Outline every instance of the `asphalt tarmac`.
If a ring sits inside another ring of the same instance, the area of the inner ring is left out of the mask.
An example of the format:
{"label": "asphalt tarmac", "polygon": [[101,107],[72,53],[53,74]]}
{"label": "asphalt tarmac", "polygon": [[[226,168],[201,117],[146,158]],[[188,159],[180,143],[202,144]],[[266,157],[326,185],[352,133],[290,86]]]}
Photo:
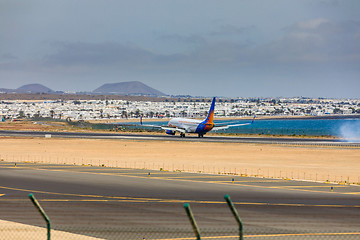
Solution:
{"label": "asphalt tarmac", "polygon": [[29,137],[43,137],[48,136],[60,138],[82,138],[105,139],[121,139],[138,140],[177,141],[200,142],[210,142],[233,143],[251,143],[274,144],[308,145],[355,147],[360,147],[360,143],[350,142],[337,139],[306,138],[276,137],[241,137],[219,136],[204,136],[203,138],[199,138],[196,134],[187,134],[185,138],[178,137],[179,135],[174,136],[163,134],[165,135],[151,134],[126,134],[117,132],[109,133],[75,132],[47,132],[43,131],[39,132],[33,131],[16,131],[0,130],[0,136]]}
{"label": "asphalt tarmac", "polygon": [[58,165],[19,163],[0,162],[0,219],[40,226],[45,226],[44,222],[28,198],[28,194],[33,193],[49,216],[54,229],[107,239],[194,239],[194,235],[188,218],[183,207],[185,203],[189,203],[202,233],[202,239],[237,239],[238,226],[223,198],[225,194],[229,194],[235,205],[244,224],[245,239],[360,239],[360,186],[342,185],[278,179],[255,178],[227,175],[215,175],[158,171],[142,169],[129,169],[88,166]]}

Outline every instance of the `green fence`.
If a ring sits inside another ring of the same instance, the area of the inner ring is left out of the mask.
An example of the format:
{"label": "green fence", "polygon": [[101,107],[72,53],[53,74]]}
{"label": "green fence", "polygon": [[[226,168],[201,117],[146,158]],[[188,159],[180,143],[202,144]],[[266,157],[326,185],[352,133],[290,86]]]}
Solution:
{"label": "green fence", "polygon": [[[257,225],[243,223],[228,194],[224,197],[229,209],[223,208],[220,214],[216,212],[214,206],[208,206],[207,211],[201,213],[197,212],[198,205],[193,205],[194,213],[189,204],[183,205],[183,211],[173,218],[165,219],[156,219],[156,212],[151,212],[151,206],[149,206],[149,211],[145,213],[141,213],[142,209],[139,207],[139,219],[148,214],[152,214],[153,216],[147,216],[147,221],[136,221],[136,217],[133,216],[126,221],[126,211],[120,209],[118,214],[124,214],[122,221],[118,221],[111,212],[105,212],[95,225],[90,218],[86,220],[86,216],[81,217],[81,224],[77,217],[73,223],[67,215],[76,216],[86,214],[83,212],[69,212],[63,211],[65,204],[73,204],[64,200],[64,204],[55,203],[51,209],[50,218],[45,214],[47,202],[52,200],[40,200],[44,206],[44,209],[32,194],[28,195],[31,200],[21,201],[16,204],[29,206],[28,210],[20,212],[10,212],[14,215],[18,214],[24,222],[32,223],[30,224],[14,223],[8,224],[0,220],[0,239],[82,239],[86,240],[97,239],[126,239],[130,240],[135,239],[169,240],[212,239],[220,240],[237,239],[256,239],[254,240],[274,239],[360,239],[360,232],[340,232],[329,226],[328,232],[315,232],[308,229],[299,227],[299,230],[286,230],[286,226],[280,229],[273,226],[270,223],[260,227]],[[130,205],[123,206],[110,203],[110,209],[117,209],[120,207],[129,207]],[[52,212],[55,217],[50,221]],[[131,205],[135,208],[137,203]],[[30,207],[31,202],[35,206]],[[61,216],[66,219],[64,222]]]}

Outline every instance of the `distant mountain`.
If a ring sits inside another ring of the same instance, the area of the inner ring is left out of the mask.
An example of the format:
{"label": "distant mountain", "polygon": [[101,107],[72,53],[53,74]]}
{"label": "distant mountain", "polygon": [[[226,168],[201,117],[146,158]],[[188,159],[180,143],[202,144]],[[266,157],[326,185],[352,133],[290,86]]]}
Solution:
{"label": "distant mountain", "polygon": [[31,93],[29,94],[38,93],[55,93],[55,91],[51,90],[51,89],[44,86],[45,85],[37,84],[26,84],[28,85],[24,85],[16,89],[12,89],[0,88],[0,93]]}
{"label": "distant mountain", "polygon": [[0,88],[0,93],[9,93],[17,91],[14,89],[12,89]]}
{"label": "distant mountain", "polygon": [[40,84],[28,84],[23,86],[22,86],[16,89],[15,91],[18,93],[52,93],[56,92],[51,89]]}
{"label": "distant mountain", "polygon": [[93,93],[100,94],[132,95],[138,95],[159,96],[163,96],[167,95],[163,93],[146,85],[141,82],[137,81],[132,81],[130,82],[121,82],[117,83],[105,84],[98,88],[93,91]]}
{"label": "distant mountain", "polygon": [[[167,95],[142,83],[138,81],[133,81],[131,82],[123,82],[117,83],[105,84],[91,92],[85,92],[82,94],[89,94],[93,93],[93,94],[116,95],[130,95],[153,96],[164,96]],[[49,93],[61,94],[65,93],[61,91],[56,91],[56,92],[49,88],[43,85],[39,84],[27,84],[16,89],[12,89],[0,88],[0,93],[23,93],[28,94],[45,93]]]}

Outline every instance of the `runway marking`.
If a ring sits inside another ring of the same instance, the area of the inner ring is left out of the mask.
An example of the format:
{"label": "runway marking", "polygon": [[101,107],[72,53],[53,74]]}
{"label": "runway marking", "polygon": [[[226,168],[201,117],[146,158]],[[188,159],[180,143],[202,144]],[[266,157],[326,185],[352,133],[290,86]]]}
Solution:
{"label": "runway marking", "polygon": [[148,198],[142,198],[124,197],[109,196],[93,195],[80,194],[64,193],[50,192],[46,191],[32,190],[26,189],[14,188],[2,186],[0,186],[0,188],[5,189],[19,191],[30,192],[46,194],[58,195],[69,196],[81,197],[100,198],[107,198],[120,199],[127,200],[138,199],[150,201],[151,200],[156,201],[160,201],[163,199],[159,199],[153,198],[154,199]]}
{"label": "runway marking", "polygon": [[[252,235],[244,235],[244,238],[257,238],[278,237],[282,237],[301,236],[333,236],[352,235],[360,235],[360,232],[351,232],[349,233],[345,232],[343,233],[307,233],[287,234],[272,234]],[[229,238],[239,238],[238,234],[237,236],[218,236],[200,237],[203,239],[210,239]],[[196,239],[191,237],[189,238],[177,238],[157,239],[153,239],[156,240],[192,240]]]}
{"label": "runway marking", "polygon": [[[205,173],[199,173],[205,176],[197,176],[197,174],[194,174],[194,176],[190,176],[188,175],[184,177],[187,178],[227,178],[231,179],[233,178],[238,182],[288,182],[288,180],[281,179],[261,178],[257,177],[259,178],[251,177],[257,179],[253,181],[245,180],[238,180],[245,178],[245,177],[238,175],[222,175],[214,173],[213,174]],[[173,176],[175,177],[170,177],[173,178],[185,178],[181,176]],[[188,172],[181,172],[182,174],[186,174]]]}
{"label": "runway marking", "polygon": [[332,186],[338,188],[348,188],[349,186],[340,185],[334,184],[335,185],[329,184],[331,185],[321,186],[317,186],[303,185],[299,185],[285,186],[281,186],[284,188],[288,188],[292,187],[297,188],[330,188]]}
{"label": "runway marking", "polygon": [[360,195],[360,192],[354,192],[350,193],[346,193],[346,194],[353,195]]}
{"label": "runway marking", "polygon": [[[118,171],[120,170],[116,168],[112,168],[104,167],[103,168],[91,169],[92,168],[82,169],[84,170],[91,171],[95,171],[102,170],[111,172],[112,171]],[[134,170],[135,169],[125,168],[121,168],[122,171],[130,170]],[[134,173],[138,173],[140,174],[145,172],[136,172]],[[127,172],[123,172],[124,174],[128,174]],[[83,166],[77,166],[80,167],[85,167]],[[91,167],[90,165],[89,167]],[[129,173],[130,175],[130,172]]]}
{"label": "runway marking", "polygon": [[[184,177],[199,178],[210,178],[208,177],[217,178],[237,178],[235,179],[244,178],[239,175],[227,175],[213,174],[215,173],[211,174],[207,173],[201,175],[205,175],[203,176],[196,176],[199,175],[194,173],[193,176],[189,175],[188,175]],[[184,178],[181,176],[173,176],[175,177],[171,177],[174,178]],[[284,181],[282,180],[270,180],[273,181]],[[182,172],[182,174],[186,174],[188,172]],[[239,181],[241,181],[240,179]]]}
{"label": "runway marking", "polygon": [[36,167],[26,167],[20,166],[22,167],[17,167],[18,169],[22,168],[29,169],[44,171],[70,172],[84,173],[101,175],[118,176],[137,178],[148,179],[154,179],[172,181],[179,181],[199,183],[218,184],[237,186],[252,187],[258,188],[273,189],[284,189],[294,191],[300,191],[317,193],[338,194],[349,195],[347,194],[355,195],[360,194],[360,192],[337,192],[323,191],[304,189],[295,188],[291,188],[292,186],[287,187],[289,188],[283,188],[286,186],[265,186],[246,184],[239,183],[237,182],[233,183],[230,181],[226,182],[216,181],[203,181],[188,179],[171,179],[171,177],[157,177],[151,176],[153,177],[143,176],[139,176],[130,174],[126,174],[118,173],[120,174],[114,173],[102,173],[83,171],[70,170],[60,169],[34,168]]}
{"label": "runway marking", "polygon": [[[73,196],[77,197],[100,198],[106,198],[104,199],[43,199],[38,199],[39,201],[56,202],[133,202],[169,203],[185,203],[208,204],[225,204],[225,201],[217,201],[195,200],[188,200],[168,199],[150,198],[128,197],[109,196],[89,195],[62,193],[50,192],[34,190],[22,189],[0,186],[0,188],[18,191],[56,195]],[[267,206],[276,206],[299,207],[319,207],[342,208],[360,208],[360,205],[331,205],[309,204],[283,203],[265,203],[261,202],[257,203],[251,202],[234,202],[235,205],[244,205]],[[0,202],[5,202],[9,201],[11,202],[18,201],[28,201],[25,199],[7,199],[1,198]]]}
{"label": "runway marking", "polygon": [[[231,183],[233,185],[235,184],[242,185],[242,183],[255,183],[253,184],[260,183],[271,183],[276,181],[236,181],[238,180],[234,179],[234,184],[231,179],[228,180],[222,180],[216,181],[218,180],[207,181],[205,182],[212,183],[227,184]],[[291,185],[289,186],[279,186],[279,188],[284,187],[284,188],[288,187],[292,187]],[[270,188],[272,187],[262,186],[266,188]],[[245,185],[248,186],[257,186],[255,185]],[[272,188],[276,188],[278,187],[274,187]],[[201,182],[203,181],[198,181]],[[261,187],[260,185],[259,187]],[[328,185],[327,187],[329,187]],[[289,190],[291,190],[290,188]]]}
{"label": "runway marking", "polygon": [[[138,199],[134,198],[134,199],[38,199],[38,201],[43,202],[115,202],[144,203],[148,202],[157,203],[183,203],[206,204],[225,204],[225,202],[215,201],[188,200],[170,200],[172,199],[166,200],[166,199],[158,201],[151,201],[143,199]],[[235,205],[246,205],[269,206],[277,206],[300,207],[319,207],[342,208],[360,208],[360,205],[322,205],[300,204],[292,204],[270,203],[262,203],[240,202],[234,202]],[[28,201],[29,200],[23,199],[0,199],[0,202]],[[122,198],[120,197],[110,197],[113,198]],[[109,198],[107,197],[103,196],[105,198]]]}
{"label": "runway marking", "polygon": [[[210,175],[206,176],[199,176],[201,177],[193,176],[188,176],[180,177],[182,176],[176,177],[169,176],[168,178],[171,179],[189,179],[212,178],[222,178],[222,179],[214,180],[211,181],[214,182],[232,182],[233,177],[235,182],[236,183],[269,183],[274,182],[278,183],[281,182],[288,183],[288,181],[282,180],[253,180],[255,181],[247,180],[239,180],[240,176],[234,176],[230,175],[226,176],[222,175],[223,176],[213,175]],[[224,178],[227,178],[228,180],[223,179]]]}
{"label": "runway marking", "polygon": [[[264,188],[283,189],[284,186],[262,186],[256,185],[244,184],[237,182],[233,183],[230,181],[201,181],[189,179],[173,179],[170,177],[163,176],[165,177],[151,177],[150,178],[155,179],[173,181],[180,181],[189,182],[204,183],[217,184],[232,185],[236,185],[248,187]],[[149,177],[147,176],[126,175],[113,173],[103,173],[89,172],[84,171],[80,173],[84,173],[104,175],[120,176],[138,178],[144,178],[148,179]],[[290,187],[285,189],[295,191],[301,191],[319,193],[327,193],[334,194],[334,192],[322,191],[303,189],[290,188],[293,186],[288,186]],[[351,193],[345,192],[335,192],[338,194],[360,194],[360,192]],[[49,170],[52,171],[68,171],[66,170],[60,169],[62,170]],[[46,169],[37,169],[40,170],[48,170]],[[245,181],[251,183],[253,182],[251,181]]]}

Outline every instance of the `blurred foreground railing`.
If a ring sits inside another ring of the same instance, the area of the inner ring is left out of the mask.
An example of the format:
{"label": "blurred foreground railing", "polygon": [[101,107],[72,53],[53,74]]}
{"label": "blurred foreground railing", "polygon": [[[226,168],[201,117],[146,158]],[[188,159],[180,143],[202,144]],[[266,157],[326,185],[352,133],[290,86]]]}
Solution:
{"label": "blurred foreground railing", "polygon": [[[41,214],[46,224],[38,222],[39,218],[33,214],[25,213],[37,223],[36,225],[46,225],[48,228],[39,227],[16,223],[9,225],[5,225],[0,219],[0,239],[68,239],[72,240],[79,239],[87,240],[102,239],[125,239],[130,240],[134,239],[143,240],[147,239],[158,240],[185,240],[216,239],[214,240],[241,239],[261,240],[268,239],[356,239],[360,239],[360,232],[327,232],[323,233],[319,232],[310,232],[305,229],[301,231],[284,231],[280,233],[278,229],[269,227],[264,225],[262,228],[255,228],[250,225],[244,228],[240,217],[231,200],[228,194],[224,197],[235,219],[231,224],[228,221],[231,218],[227,218],[227,225],[223,226],[223,216],[216,216],[216,213],[212,214],[214,209],[210,208],[208,210],[209,214],[205,218],[213,218],[217,224],[210,227],[200,227],[195,220],[196,214],[193,214],[189,204],[185,204],[184,207],[187,214],[183,213],[184,217],[186,214],[191,222],[184,226],[173,227],[164,222],[162,226],[154,227],[139,227],[133,220],[129,220],[129,225],[125,226],[120,223],[108,225],[95,224],[71,226],[71,223],[65,226],[63,226],[51,223],[45,211],[31,193],[29,196],[35,207]],[[199,219],[203,221],[205,216],[200,215]],[[72,211],[72,215],[81,214]],[[230,211],[225,215],[231,217]],[[50,236],[50,226],[54,226],[52,227]],[[56,208],[57,212],[62,209]],[[196,205],[195,210],[200,206]]]}

